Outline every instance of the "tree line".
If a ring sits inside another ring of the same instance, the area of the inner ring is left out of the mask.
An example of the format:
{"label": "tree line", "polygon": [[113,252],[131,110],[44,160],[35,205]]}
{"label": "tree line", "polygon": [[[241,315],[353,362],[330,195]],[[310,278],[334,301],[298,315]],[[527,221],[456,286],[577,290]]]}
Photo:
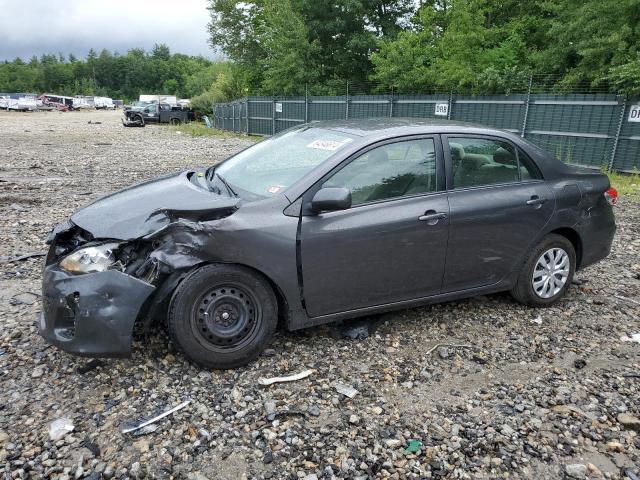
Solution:
{"label": "tree line", "polygon": [[491,93],[522,89],[532,74],[544,73],[545,89],[595,89],[628,94],[640,94],[640,2],[636,0],[422,0],[337,0],[330,2],[311,0],[260,0],[241,2],[229,0],[209,0],[211,44],[234,61],[235,74],[241,83],[254,93],[273,94],[300,94],[305,85],[331,94],[332,84],[338,80],[348,80],[360,90],[379,91],[391,88],[404,92],[453,91],[471,93]]}
{"label": "tree line", "polygon": [[212,102],[220,102],[247,95],[343,94],[346,80],[357,93],[401,92],[426,93],[433,91],[453,91],[472,94],[501,93],[525,89],[531,74],[544,73],[543,87],[548,90],[597,90],[634,95],[640,94],[640,0],[349,0],[258,0],[239,2],[232,0],[208,0],[210,45],[227,59],[220,62],[171,52],[165,44],[155,45],[149,53],[136,47],[124,54],[90,51],[86,58],[48,54],[26,60],[17,59],[0,63],[0,92],[47,92],[71,95],[101,95],[133,101],[142,93],[169,94],[192,99],[199,110],[208,110]]}
{"label": "tree line", "polygon": [[150,52],[135,47],[122,55],[103,49],[99,54],[92,49],[84,59],[80,59],[71,54],[67,56],[47,54],[24,61],[20,58],[0,64],[0,92],[49,93],[73,96],[78,95],[99,95],[127,101],[137,100],[140,94],[161,94],[174,95],[180,98],[196,98],[196,102],[204,100],[199,97],[215,85],[220,94],[212,100],[221,101],[231,98],[236,92],[230,92],[227,86],[231,77],[231,67],[229,61],[216,61],[172,52],[165,44],[154,45]]}

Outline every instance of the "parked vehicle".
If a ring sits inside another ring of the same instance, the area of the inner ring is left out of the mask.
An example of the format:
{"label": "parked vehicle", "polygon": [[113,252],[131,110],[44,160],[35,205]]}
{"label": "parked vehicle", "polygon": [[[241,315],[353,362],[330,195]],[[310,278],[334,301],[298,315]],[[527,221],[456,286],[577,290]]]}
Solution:
{"label": "parked vehicle", "polygon": [[188,110],[166,104],[151,103],[140,108],[125,110],[122,121],[124,126],[131,127],[143,127],[148,123],[169,123],[174,125],[191,122],[193,113]]}
{"label": "parked vehicle", "polygon": [[45,106],[49,106],[57,109],[60,111],[66,111],[74,109],[74,97],[65,96],[49,94],[42,94],[39,98]]}
{"label": "parked vehicle", "polygon": [[29,111],[33,111],[37,109],[37,104],[35,95],[31,94],[5,94],[0,96],[0,109],[20,111],[24,112]]}
{"label": "parked vehicle", "polygon": [[600,172],[566,165],[513,133],[463,123],[414,119],[372,119],[313,123],[296,127],[260,142],[217,165],[170,175],[134,186],[92,203],[52,230],[43,281],[44,313],[40,320],[40,333],[51,343],[69,352],[97,356],[116,356],[129,354],[134,324],[148,325],[165,317],[172,342],[189,358],[203,367],[230,368],[248,363],[266,347],[280,320],[290,331],[370,314],[507,290],[520,302],[537,308],[556,304],[567,291],[575,271],[608,256],[616,228],[612,206],[618,194]]}
{"label": "parked vehicle", "polygon": [[94,104],[96,109],[115,109],[116,108],[114,104],[112,99],[108,97],[96,97],[98,96],[94,97]]}

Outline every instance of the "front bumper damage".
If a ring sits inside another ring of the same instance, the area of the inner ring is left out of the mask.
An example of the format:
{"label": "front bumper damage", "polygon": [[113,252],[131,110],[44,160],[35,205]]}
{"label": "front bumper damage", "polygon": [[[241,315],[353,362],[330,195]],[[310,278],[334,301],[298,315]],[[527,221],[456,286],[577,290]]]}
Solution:
{"label": "front bumper damage", "polygon": [[133,326],[143,305],[154,291],[156,287],[122,272],[110,270],[104,272],[75,275],[59,269],[55,263],[46,267],[43,274],[43,310],[39,320],[39,333],[50,343],[68,352],[80,355],[108,357],[122,357],[130,354]]}
{"label": "front bumper damage", "polygon": [[[50,246],[43,273],[43,312],[38,322],[40,334],[50,343],[68,352],[89,356],[127,356],[130,352],[135,326],[147,332],[152,323],[164,316],[173,290],[190,269],[213,258],[204,247],[220,221],[236,211],[238,199],[220,196],[191,184],[188,172],[144,183],[96,201],[53,229],[46,241]],[[113,252],[115,261],[108,270],[94,273],[70,273],[59,266],[61,260],[74,251],[103,243],[119,243]],[[157,208],[159,194],[172,208]]]}

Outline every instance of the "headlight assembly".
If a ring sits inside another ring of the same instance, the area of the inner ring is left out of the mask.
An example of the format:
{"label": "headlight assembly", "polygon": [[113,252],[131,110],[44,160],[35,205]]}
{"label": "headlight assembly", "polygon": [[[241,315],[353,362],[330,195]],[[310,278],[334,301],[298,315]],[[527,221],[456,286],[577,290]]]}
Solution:
{"label": "headlight assembly", "polygon": [[113,242],[82,248],[70,254],[62,259],[60,263],[60,267],[69,272],[74,273],[87,273],[102,272],[107,270],[117,263],[115,256],[113,252],[120,244]]}

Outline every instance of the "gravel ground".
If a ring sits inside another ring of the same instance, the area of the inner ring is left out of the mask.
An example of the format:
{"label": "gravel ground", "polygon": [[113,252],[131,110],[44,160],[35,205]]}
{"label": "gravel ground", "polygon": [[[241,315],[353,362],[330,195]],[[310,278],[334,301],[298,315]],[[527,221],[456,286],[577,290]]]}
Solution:
{"label": "gravel ground", "polygon": [[[5,258],[45,250],[43,241],[50,228],[87,202],[121,187],[188,166],[208,164],[247,145],[250,140],[234,137],[192,138],[159,126],[128,130],[119,125],[118,112],[0,114],[0,222],[1,226],[0,259],[0,470],[6,478],[308,478],[626,478],[640,476],[640,344],[620,339],[640,332],[640,205],[623,198],[617,211],[618,232],[610,258],[579,273],[570,294],[556,307],[540,310],[524,308],[502,294],[408,310],[371,319],[369,337],[355,340],[343,338],[344,327],[335,326],[278,334],[271,348],[253,365],[232,371],[202,371],[192,366],[169,346],[161,331],[135,344],[132,359],[95,361],[74,357],[50,347],[37,335],[34,321],[41,304],[37,295],[43,258],[7,263]],[[121,434],[122,427],[187,401],[191,402],[141,435]],[[257,378],[298,373],[306,369],[314,372],[303,380],[263,387]],[[57,440],[50,439],[50,423],[61,418],[69,418],[75,429]],[[352,399],[336,391],[336,384],[350,385],[359,391]]]}

